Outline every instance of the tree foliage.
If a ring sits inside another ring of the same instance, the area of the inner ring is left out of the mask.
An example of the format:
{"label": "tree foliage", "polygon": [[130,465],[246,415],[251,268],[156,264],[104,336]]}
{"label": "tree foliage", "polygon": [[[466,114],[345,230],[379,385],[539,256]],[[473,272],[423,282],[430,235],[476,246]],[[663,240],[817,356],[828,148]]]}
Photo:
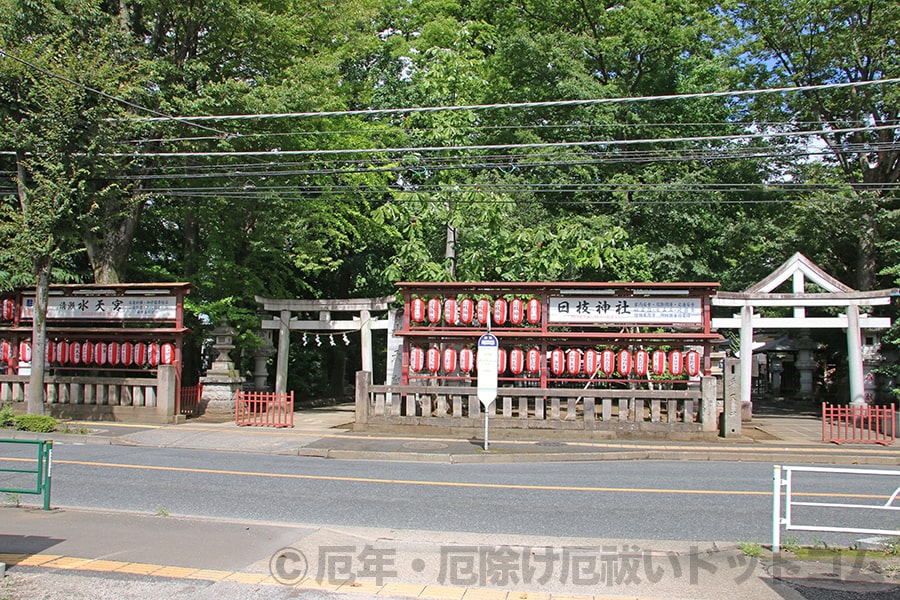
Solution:
{"label": "tree foliage", "polygon": [[255,345],[256,296],[337,297],[388,295],[397,280],[711,280],[737,290],[756,282],[798,250],[846,282],[862,289],[895,284],[898,277],[898,93],[896,83],[727,97],[704,92],[869,82],[898,77],[897,6],[891,2],[820,0],[749,1],[657,0],[588,3],[574,0],[338,0],[322,3],[283,0],[176,2],[169,0],[40,2],[0,0],[0,141],[3,285],[34,285],[37,275],[86,281],[190,281],[196,331],[227,319],[241,330],[240,348]]}

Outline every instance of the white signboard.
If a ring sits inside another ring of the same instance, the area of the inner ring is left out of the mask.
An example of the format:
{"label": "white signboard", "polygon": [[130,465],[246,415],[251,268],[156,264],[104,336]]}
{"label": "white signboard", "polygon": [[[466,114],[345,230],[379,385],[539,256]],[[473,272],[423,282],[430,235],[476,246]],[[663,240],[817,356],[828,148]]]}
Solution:
{"label": "white signboard", "polygon": [[499,355],[499,342],[497,337],[492,334],[488,333],[481,336],[478,341],[477,358],[477,396],[486,409],[494,401],[497,395],[498,383]]}
{"label": "white signboard", "polygon": [[[176,320],[176,296],[150,296],[146,297],[124,296],[69,296],[63,297],[51,296],[48,301],[47,318],[55,320],[75,320],[79,319],[102,320]],[[23,304],[21,318],[28,320],[33,319],[35,298],[25,298]]]}
{"label": "white signboard", "polygon": [[549,323],[602,324],[612,323],[645,324],[655,324],[659,323],[703,326],[701,299],[696,297],[622,297],[608,296],[588,297],[564,296],[550,298]]}

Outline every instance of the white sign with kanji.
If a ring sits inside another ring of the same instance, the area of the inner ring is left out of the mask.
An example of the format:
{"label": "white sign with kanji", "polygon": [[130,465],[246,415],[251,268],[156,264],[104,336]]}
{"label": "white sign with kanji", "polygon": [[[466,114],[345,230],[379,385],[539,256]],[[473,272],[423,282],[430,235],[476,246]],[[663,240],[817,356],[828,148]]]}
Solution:
{"label": "white sign with kanji", "polygon": [[[145,297],[125,296],[75,296],[57,297],[51,296],[48,301],[47,320],[74,320],[79,319],[102,320],[176,320],[176,298],[172,296],[149,296]],[[23,303],[21,318],[28,320],[33,319],[35,298],[25,298]]]}
{"label": "white sign with kanji", "polygon": [[618,323],[641,324],[641,323],[693,325],[699,326],[703,324],[701,299],[696,297],[623,297],[607,296],[589,297],[564,296],[550,298],[549,315],[549,323],[576,323],[595,324]]}

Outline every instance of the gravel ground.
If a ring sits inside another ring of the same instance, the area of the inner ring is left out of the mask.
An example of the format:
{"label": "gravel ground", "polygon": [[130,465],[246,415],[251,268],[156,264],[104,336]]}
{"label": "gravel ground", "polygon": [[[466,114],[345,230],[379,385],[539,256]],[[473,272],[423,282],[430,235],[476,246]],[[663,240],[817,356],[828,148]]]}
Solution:
{"label": "gravel ground", "polygon": [[17,568],[0,581],[0,600],[135,600],[139,599],[158,600],[253,600],[257,599],[276,600],[296,599],[311,600],[335,600],[344,599],[362,600],[367,597],[362,594],[343,595],[284,586],[261,586],[229,582],[215,582],[154,578],[139,578],[127,575],[53,572],[39,572],[26,568]]}

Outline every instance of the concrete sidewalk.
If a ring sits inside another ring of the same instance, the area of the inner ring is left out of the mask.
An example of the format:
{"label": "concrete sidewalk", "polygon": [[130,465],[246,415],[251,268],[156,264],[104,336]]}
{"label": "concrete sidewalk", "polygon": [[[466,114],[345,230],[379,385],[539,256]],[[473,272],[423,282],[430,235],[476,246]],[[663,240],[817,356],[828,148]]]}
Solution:
{"label": "concrete sidewalk", "polygon": [[[408,598],[470,600],[536,600],[622,598],[679,598],[687,600],[730,598],[779,599],[898,598],[900,565],[838,554],[816,561],[749,555],[730,542],[692,542],[476,535],[450,532],[328,528],[316,525],[226,521],[204,518],[60,509],[48,512],[4,506],[0,511],[0,562],[8,564],[8,577],[1,584],[0,597],[13,599],[204,598],[219,600],[254,598]],[[266,453],[334,458],[447,462],[611,460],[653,459],[762,461],[788,463],[900,465],[900,453],[895,446],[835,446],[821,442],[821,421],[813,416],[776,414],[757,417],[744,425],[744,437],[705,443],[632,440],[593,442],[496,440],[484,451],[483,440],[428,436],[371,435],[352,431],[353,405],[298,410],[293,429],[261,429],[194,420],[179,425],[151,426],[104,423],[72,423],[70,429],[89,428],[88,434],[55,433],[48,436],[4,431],[3,436],[52,438],[58,444],[109,444]]]}
{"label": "concrete sidewalk", "polygon": [[886,600],[898,597],[900,562],[836,553],[818,560],[798,560],[791,556],[752,555],[731,543],[538,537],[470,534],[457,532],[389,530],[243,522],[66,509],[49,512],[1,507],[0,561],[9,566],[2,598],[116,599],[121,598],[206,598],[218,600],[253,598],[397,598],[480,600],[643,598],[692,599],[751,598],[761,600],[861,597]]}
{"label": "concrete sidewalk", "polygon": [[70,430],[87,429],[88,433],[33,434],[6,430],[1,437],[54,439],[57,443],[127,445],[280,454],[342,459],[402,460],[447,463],[619,460],[653,459],[668,460],[721,460],[887,466],[900,466],[900,445],[848,444],[840,446],[822,442],[821,418],[802,414],[773,414],[757,416],[743,425],[743,437],[721,438],[713,442],[641,440],[580,441],[575,438],[539,441],[489,438],[489,449],[484,451],[482,434],[470,439],[411,434],[401,435],[373,434],[353,431],[354,408],[351,403],[331,407],[303,409],[295,413],[295,427],[279,429],[236,426],[233,422],[207,422],[201,419],[175,425],[142,425],[96,422],[69,423]]}

